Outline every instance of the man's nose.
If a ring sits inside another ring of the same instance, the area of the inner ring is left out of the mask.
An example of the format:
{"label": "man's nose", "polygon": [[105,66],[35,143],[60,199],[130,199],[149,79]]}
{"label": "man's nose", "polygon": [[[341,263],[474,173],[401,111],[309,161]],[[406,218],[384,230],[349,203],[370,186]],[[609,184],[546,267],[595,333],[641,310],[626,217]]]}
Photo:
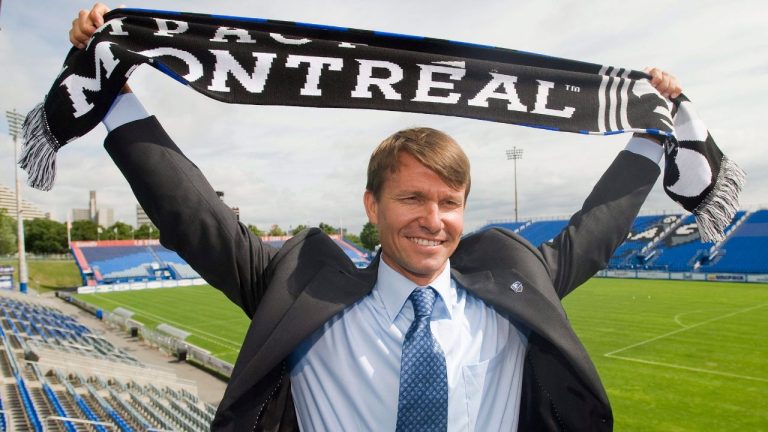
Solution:
{"label": "man's nose", "polygon": [[421,226],[427,230],[431,233],[439,232],[442,228],[442,222],[440,210],[438,203],[426,203],[423,207],[423,212],[420,221]]}

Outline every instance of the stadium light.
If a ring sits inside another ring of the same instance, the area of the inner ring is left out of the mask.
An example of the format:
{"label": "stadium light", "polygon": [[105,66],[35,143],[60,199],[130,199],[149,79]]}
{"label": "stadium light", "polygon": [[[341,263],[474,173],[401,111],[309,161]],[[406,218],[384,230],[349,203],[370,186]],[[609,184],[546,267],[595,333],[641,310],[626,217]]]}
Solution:
{"label": "stadium light", "polygon": [[14,149],[14,159],[16,202],[17,235],[17,239],[19,262],[19,291],[22,293],[27,293],[28,277],[25,249],[24,232],[21,190],[19,174],[19,168],[15,165],[18,158],[18,137],[21,131],[25,116],[15,111],[15,109],[12,111],[6,111],[6,117],[8,122],[10,135],[12,136]]}
{"label": "stadium light", "polygon": [[514,165],[514,200],[515,208],[514,206],[515,218],[515,222],[518,223],[518,200],[517,187],[516,164],[517,160],[521,160],[523,153],[523,149],[517,149],[515,146],[511,149],[507,149],[506,152],[507,160],[512,160]]}

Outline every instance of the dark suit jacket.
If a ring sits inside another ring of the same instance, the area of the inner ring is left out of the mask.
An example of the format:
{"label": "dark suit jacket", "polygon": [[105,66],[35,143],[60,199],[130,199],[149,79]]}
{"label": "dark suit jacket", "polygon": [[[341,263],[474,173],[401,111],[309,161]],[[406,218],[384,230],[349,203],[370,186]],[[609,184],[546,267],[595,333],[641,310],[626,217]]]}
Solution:
{"label": "dark suit jacket", "polygon": [[[368,269],[358,270],[332,240],[317,229],[309,229],[292,238],[279,250],[263,243],[238,222],[233,212],[222,203],[197,167],[182,154],[153,117],[119,127],[108,135],[104,146],[124,174],[143,208],[159,229],[163,246],[176,251],[212,285],[220,289],[253,319],[211,429],[235,431],[262,430],[279,431],[298,430],[285,359],[299,343],[335,315],[370,292],[376,281],[378,258]],[[606,265],[614,250],[626,237],[633,220],[659,174],[659,167],[648,159],[623,150],[558,237],[536,248],[510,231],[494,229],[464,237],[451,259],[452,275],[460,285],[529,330],[523,382],[519,429],[529,431],[558,430],[612,430],[612,415],[607,396],[592,363],[570,325],[559,300]],[[509,288],[517,280],[524,286],[520,293]]]}

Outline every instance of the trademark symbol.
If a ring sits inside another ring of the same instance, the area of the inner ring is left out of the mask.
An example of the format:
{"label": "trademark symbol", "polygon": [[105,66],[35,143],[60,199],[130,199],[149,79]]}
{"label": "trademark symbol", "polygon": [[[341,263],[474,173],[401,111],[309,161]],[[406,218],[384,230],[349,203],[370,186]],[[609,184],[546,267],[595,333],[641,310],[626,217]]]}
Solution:
{"label": "trademark symbol", "polygon": [[580,87],[566,84],[565,86],[566,90],[577,93],[581,92],[580,91]]}

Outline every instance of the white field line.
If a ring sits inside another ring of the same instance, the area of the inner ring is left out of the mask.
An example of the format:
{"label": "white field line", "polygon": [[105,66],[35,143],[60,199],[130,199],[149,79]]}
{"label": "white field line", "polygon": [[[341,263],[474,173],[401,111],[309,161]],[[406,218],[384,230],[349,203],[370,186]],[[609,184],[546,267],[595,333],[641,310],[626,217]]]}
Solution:
{"label": "white field line", "polygon": [[750,307],[733,312],[694,324],[651,338],[616,350],[604,354],[604,356],[610,357],[620,352],[624,351],[656,341],[694,328],[727,318],[743,313],[767,306],[768,306],[768,303],[763,304]]}
{"label": "white field line", "polygon": [[670,363],[666,363],[630,357],[615,355],[618,353],[627,350],[685,331],[713,322],[720,320],[742,313],[768,306],[768,303],[743,309],[717,317],[695,324],[687,326],[680,322],[678,318],[687,313],[675,315],[675,322],[682,326],[683,328],[669,332],[641,342],[630,345],[608,353],[603,354],[606,357],[645,364],[672,368],[733,378],[762,382],[768,382],[768,379],[711,370],[685,366]]}
{"label": "white field line", "polygon": [[679,314],[678,314],[674,317],[674,321],[679,325],[684,328],[690,327],[681,321],[681,319],[683,316],[695,313],[702,312],[702,310],[697,310],[695,311],[684,312]]}
{"label": "white field line", "polygon": [[[103,297],[99,298],[117,305],[128,307],[131,310],[166,323],[172,324],[182,328],[191,330],[197,333],[200,333],[195,335],[210,342],[224,347],[230,350],[240,349],[241,344],[232,341],[196,328],[190,326],[186,324],[176,322],[155,314],[147,312],[135,307],[136,306],[126,304]],[[205,335],[209,337],[201,336],[200,334]],[[98,296],[100,295],[96,294],[94,295]]]}
{"label": "white field line", "polygon": [[640,359],[609,354],[604,354],[605,357],[652,365],[656,366],[660,366],[691,371],[700,373],[704,373],[728,377],[768,383],[768,379],[749,376],[717,371],[672,364]]}

